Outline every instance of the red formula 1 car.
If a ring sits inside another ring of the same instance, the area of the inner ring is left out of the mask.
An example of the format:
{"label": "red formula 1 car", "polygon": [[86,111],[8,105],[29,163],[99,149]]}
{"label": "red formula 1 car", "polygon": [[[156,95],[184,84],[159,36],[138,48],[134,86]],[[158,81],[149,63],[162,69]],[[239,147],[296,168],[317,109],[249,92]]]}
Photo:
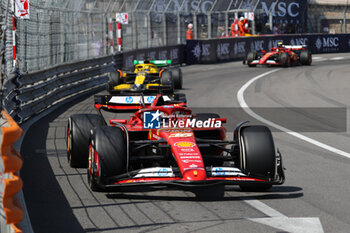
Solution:
{"label": "red formula 1 car", "polygon": [[226,140],[226,129],[221,125],[227,121],[216,114],[211,113],[193,114],[190,108],[186,107],[186,102],[177,97],[157,95],[151,105],[142,100],[150,97],[140,97],[142,104],[141,108],[134,104],[129,104],[112,101],[113,96],[95,96],[95,106],[99,113],[103,110],[120,113],[127,110],[138,110],[128,119],[110,119],[108,125],[101,114],[85,114],[73,115],[69,118],[67,138],[68,146],[68,160],[71,167],[88,167],[88,181],[91,189],[95,191],[115,187],[139,185],[176,185],[194,188],[199,187],[214,188],[223,187],[223,185],[239,185],[244,189],[262,190],[283,183],[285,179],[282,162],[281,154],[276,152],[271,132],[267,127],[239,124],[234,130],[233,140]]}
{"label": "red formula 1 car", "polygon": [[288,67],[292,65],[311,65],[312,61],[312,53],[308,50],[306,46],[299,45],[297,46],[279,44],[278,47],[274,47],[268,52],[265,51],[257,52],[256,51],[248,53],[245,62],[249,67],[254,67],[257,65],[264,65],[279,66]]}

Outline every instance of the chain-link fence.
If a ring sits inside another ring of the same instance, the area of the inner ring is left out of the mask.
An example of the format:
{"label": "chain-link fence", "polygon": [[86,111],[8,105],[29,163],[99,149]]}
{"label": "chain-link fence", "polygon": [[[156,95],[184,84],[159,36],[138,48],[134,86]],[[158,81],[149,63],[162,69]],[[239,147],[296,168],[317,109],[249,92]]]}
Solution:
{"label": "chain-link fence", "polygon": [[[62,63],[76,61],[111,54],[112,49],[117,50],[117,38],[116,13],[128,13],[128,24],[122,24],[122,51],[154,47],[173,45],[186,43],[186,32],[188,24],[193,24],[193,37],[205,39],[227,37],[232,36],[231,25],[235,20],[244,17],[249,19],[249,25],[250,33],[258,35],[269,34],[321,33],[347,33],[350,29],[348,8],[349,0],[337,0],[333,1],[319,0],[178,0],[29,0],[30,13],[28,19],[16,19],[16,50],[18,69],[20,73],[31,72],[51,67]],[[12,22],[13,11],[11,5],[14,0],[1,0],[1,20],[5,43],[2,46],[6,65],[3,69],[3,74],[8,75],[13,71]]]}

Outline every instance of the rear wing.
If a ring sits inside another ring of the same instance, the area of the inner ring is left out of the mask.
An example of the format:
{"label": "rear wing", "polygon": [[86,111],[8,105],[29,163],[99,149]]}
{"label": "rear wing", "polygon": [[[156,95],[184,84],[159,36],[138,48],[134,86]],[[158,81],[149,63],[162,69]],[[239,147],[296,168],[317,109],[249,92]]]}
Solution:
{"label": "rear wing", "polygon": [[161,67],[170,66],[172,64],[172,60],[134,60],[134,65],[143,64],[151,63],[152,64],[157,65],[155,66]]}
{"label": "rear wing", "polygon": [[305,45],[284,45],[283,47],[288,49],[295,50],[302,50],[307,48],[307,46]]}
{"label": "rear wing", "polygon": [[[95,103],[95,107],[98,111],[103,110],[110,112],[135,112],[140,109],[145,107],[149,107],[153,102],[156,99],[157,95],[129,95],[94,95]],[[162,95],[165,105],[178,104],[186,104],[187,100],[185,94],[179,93],[175,93],[177,94]]]}

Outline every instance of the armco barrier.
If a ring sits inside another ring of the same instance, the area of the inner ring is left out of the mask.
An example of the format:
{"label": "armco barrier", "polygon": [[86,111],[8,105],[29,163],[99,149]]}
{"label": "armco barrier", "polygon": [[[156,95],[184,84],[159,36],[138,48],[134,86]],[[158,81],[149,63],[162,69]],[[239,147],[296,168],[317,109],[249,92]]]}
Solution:
{"label": "armco barrier", "polygon": [[12,78],[4,84],[3,103],[4,108],[18,123],[22,123],[29,118],[62,101],[71,96],[90,90],[98,88],[105,85],[107,78],[106,74],[114,69],[112,65],[117,65],[122,66],[122,56],[110,56],[92,59],[80,62],[64,64],[45,70],[28,74],[14,74]]}
{"label": "armco barrier", "polygon": [[153,48],[127,52],[123,54],[119,53],[115,55],[103,57],[72,63],[63,64],[49,69],[27,74],[22,74],[16,73],[12,75],[4,85],[4,89],[2,103],[3,108],[20,124],[37,114],[70,97],[84,92],[103,87],[107,81],[107,73],[119,68],[130,69],[133,65],[133,60],[148,58],[151,59],[171,59],[174,64],[181,64],[185,62],[184,45],[176,45],[174,46]]}
{"label": "armco barrier", "polygon": [[1,200],[0,211],[0,232],[8,233],[13,232],[18,233],[22,231],[17,224],[24,218],[24,212],[15,195],[22,189],[23,183],[19,175],[19,171],[22,167],[23,161],[20,155],[15,149],[13,145],[22,135],[22,130],[12,118],[5,111],[1,111],[1,141],[0,178],[0,196]]}
{"label": "armco barrier", "polygon": [[333,53],[350,52],[350,34],[302,34],[298,35],[277,35],[253,37],[240,37],[220,39],[200,40],[188,40],[186,46],[186,64],[197,64],[214,63],[239,60],[243,60],[246,56],[248,52],[253,51],[270,50],[272,47],[276,47],[281,40],[284,44],[297,45],[307,45],[313,54],[324,53]]}

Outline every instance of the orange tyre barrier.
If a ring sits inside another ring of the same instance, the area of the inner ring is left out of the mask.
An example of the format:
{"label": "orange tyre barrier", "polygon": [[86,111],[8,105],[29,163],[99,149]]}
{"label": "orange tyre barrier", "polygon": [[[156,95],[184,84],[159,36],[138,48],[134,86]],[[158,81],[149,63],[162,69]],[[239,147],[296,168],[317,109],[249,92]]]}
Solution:
{"label": "orange tyre barrier", "polygon": [[2,204],[1,208],[4,212],[6,224],[9,224],[14,232],[22,232],[22,231],[17,224],[23,220],[24,214],[22,207],[18,201],[16,197],[17,193],[22,189],[23,183],[19,175],[19,171],[23,164],[23,160],[19,153],[16,150],[13,145],[21,136],[23,131],[11,117],[5,111],[1,111],[3,124],[1,128],[2,134],[2,138],[0,150],[1,151],[0,170],[0,189],[2,200]]}

